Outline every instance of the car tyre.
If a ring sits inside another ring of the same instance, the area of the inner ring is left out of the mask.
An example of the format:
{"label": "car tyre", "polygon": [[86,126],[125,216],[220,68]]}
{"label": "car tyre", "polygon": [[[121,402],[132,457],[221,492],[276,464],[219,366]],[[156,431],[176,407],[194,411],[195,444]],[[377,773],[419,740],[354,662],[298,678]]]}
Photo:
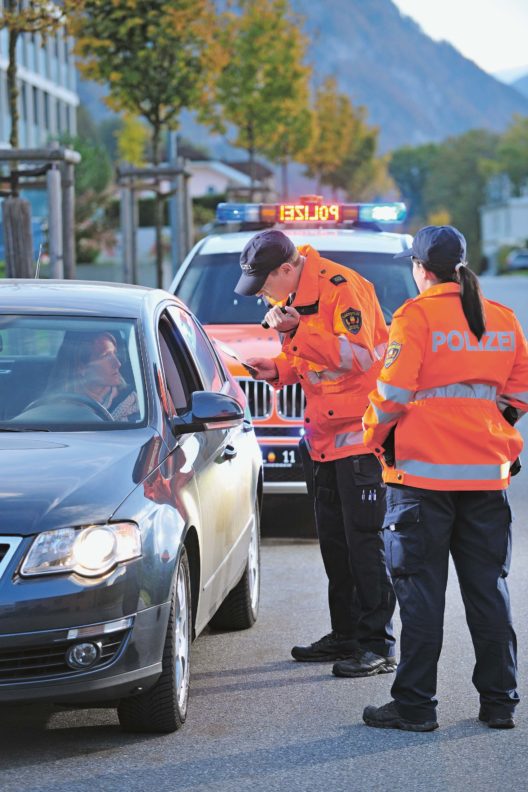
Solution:
{"label": "car tyre", "polygon": [[189,693],[190,669],[190,649],[192,630],[192,616],[189,557],[183,547],[179,560],[173,586],[169,618],[162,660],[162,673],[154,686],[143,694],[120,700],[118,707],[118,716],[122,729],[127,732],[170,733],[181,728],[186,719]]}
{"label": "car tyre", "polygon": [[258,614],[260,595],[260,508],[256,502],[251,526],[247,561],[243,576],[235,587],[231,590],[210,622],[210,626],[214,629],[231,631],[247,629],[253,626],[257,618]]}

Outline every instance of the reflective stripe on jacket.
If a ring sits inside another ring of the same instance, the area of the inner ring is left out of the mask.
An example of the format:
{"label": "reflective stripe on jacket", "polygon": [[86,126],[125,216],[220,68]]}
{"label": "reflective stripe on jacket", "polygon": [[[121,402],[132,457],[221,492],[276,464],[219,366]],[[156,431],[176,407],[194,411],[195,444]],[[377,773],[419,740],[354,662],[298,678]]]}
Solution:
{"label": "reflective stripe on jacket", "polygon": [[315,461],[326,461],[369,452],[363,443],[362,416],[368,404],[368,393],[374,387],[386,346],[388,330],[372,284],[352,270],[323,258],[310,245],[298,248],[305,259],[297,293],[292,304],[301,314],[300,323],[295,333],[283,337],[282,353],[275,359],[279,374],[278,387],[297,381],[301,383],[307,402],[304,425],[308,450]]}
{"label": "reflective stripe on jacket", "polygon": [[522,412],[528,411],[528,345],[518,321],[510,309],[485,299],[486,331],[480,343],[470,331],[462,309],[459,284],[449,282],[435,285],[402,306],[394,314],[386,356],[375,390],[369,395],[370,405],[364,417],[365,443],[379,455],[389,432],[395,425],[395,467],[384,467],[385,482],[436,490],[497,490],[508,486],[510,464],[519,456],[523,443],[520,434],[503,418],[502,411],[508,405]]}

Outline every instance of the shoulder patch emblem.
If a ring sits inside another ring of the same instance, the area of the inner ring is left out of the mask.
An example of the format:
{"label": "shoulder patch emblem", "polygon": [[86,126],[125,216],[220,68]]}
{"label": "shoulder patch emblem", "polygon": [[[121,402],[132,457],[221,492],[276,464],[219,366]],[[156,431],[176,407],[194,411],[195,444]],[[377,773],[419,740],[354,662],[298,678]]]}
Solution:
{"label": "shoulder patch emblem", "polygon": [[330,283],[331,282],[335,285],[339,285],[343,283],[347,282],[345,277],[340,274],[336,274],[336,275],[331,278],[330,279]]}
{"label": "shoulder patch emblem", "polygon": [[389,345],[387,349],[384,364],[384,368],[389,368],[395,361],[399,355],[402,347],[401,343],[396,341],[392,341]]}
{"label": "shoulder patch emblem", "polygon": [[[361,311],[350,307],[345,311],[341,314],[341,318],[345,327],[350,333],[355,334],[359,333],[362,326],[362,318]],[[343,277],[341,276],[335,276],[338,277]]]}

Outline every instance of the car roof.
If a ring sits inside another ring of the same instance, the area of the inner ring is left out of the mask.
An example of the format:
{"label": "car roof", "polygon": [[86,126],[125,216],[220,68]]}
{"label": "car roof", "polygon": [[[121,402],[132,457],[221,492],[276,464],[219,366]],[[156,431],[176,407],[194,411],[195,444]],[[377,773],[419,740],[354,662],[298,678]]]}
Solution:
{"label": "car roof", "polygon": [[[393,254],[410,247],[412,239],[409,235],[360,229],[320,228],[316,229],[283,229],[285,234],[291,238],[297,246],[310,245],[316,249],[327,252],[348,250],[356,252],[373,252]],[[240,253],[248,241],[255,235],[256,231],[239,231],[239,232],[209,235],[203,241],[198,252],[203,255],[226,253]]]}
{"label": "car roof", "polygon": [[173,300],[184,306],[174,295],[162,290],[127,284],[90,281],[10,279],[1,279],[0,284],[0,312],[5,313],[21,312],[42,313],[79,314],[89,316],[105,316],[129,318],[138,317],[146,306],[157,304],[165,300]]}

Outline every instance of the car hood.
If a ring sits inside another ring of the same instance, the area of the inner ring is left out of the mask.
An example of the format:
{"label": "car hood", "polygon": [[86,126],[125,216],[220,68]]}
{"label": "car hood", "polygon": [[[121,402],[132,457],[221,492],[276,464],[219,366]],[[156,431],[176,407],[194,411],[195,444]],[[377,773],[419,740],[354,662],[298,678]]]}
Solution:
{"label": "car hood", "polygon": [[[215,340],[230,347],[242,361],[255,357],[274,357],[280,353],[281,349],[280,339],[277,332],[273,330],[265,330],[258,325],[210,325],[205,326],[209,336]],[[247,372],[243,367],[224,352],[217,346],[224,361],[234,376],[248,376]]]}
{"label": "car hood", "polygon": [[106,521],[129,494],[159,463],[164,444],[156,431],[149,427],[143,429],[70,433],[0,433],[0,535],[29,535],[54,528],[71,527]]}

